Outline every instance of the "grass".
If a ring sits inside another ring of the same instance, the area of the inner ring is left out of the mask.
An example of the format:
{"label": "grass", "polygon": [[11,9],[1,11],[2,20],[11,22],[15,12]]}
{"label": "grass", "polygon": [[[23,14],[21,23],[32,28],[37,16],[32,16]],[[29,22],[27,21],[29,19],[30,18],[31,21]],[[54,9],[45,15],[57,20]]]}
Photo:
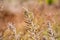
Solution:
{"label": "grass", "polygon": [[[12,13],[13,15],[16,15],[17,14],[17,16],[16,16],[17,19],[16,20],[13,20],[14,19],[13,16],[11,17],[11,15],[9,15],[7,17],[3,17],[5,15],[1,14],[2,13],[0,9],[0,17],[4,19],[4,23],[2,19],[0,19],[0,26],[1,28],[0,28],[0,40],[60,40],[60,24],[59,21],[60,21],[59,17],[60,17],[60,9],[57,9],[54,7],[55,5],[52,6],[49,6],[49,5],[45,5],[46,3],[44,4],[43,2],[45,2],[45,1],[39,0],[39,1],[42,1],[43,4],[42,5],[39,5],[37,6],[37,4],[36,3],[38,3],[39,4],[39,2],[38,1],[35,3],[35,6],[33,6],[34,4],[31,4],[31,2],[30,3],[27,1],[27,3],[25,4],[25,6],[23,6],[23,3],[24,1],[22,1],[22,5],[21,5],[22,6],[22,10],[24,10],[21,12],[21,14],[18,13],[14,14]],[[19,21],[22,20],[20,18],[22,18],[21,16],[18,16],[23,14],[24,15],[23,22]],[[32,6],[30,11],[30,8],[28,7],[28,5]],[[7,29],[3,30],[4,28],[3,27],[7,27]],[[22,29],[19,29],[19,31],[18,30],[17,27],[20,28],[22,27]],[[13,23],[13,21],[15,21],[16,22],[16,24]],[[41,9],[40,8],[42,8],[43,10],[42,10],[42,12],[40,11]],[[1,25],[5,23],[7,26],[4,25]],[[44,5],[44,9],[41,6]],[[6,18],[7,21],[5,22],[5,18]],[[21,26],[21,24],[23,24],[23,26]],[[5,10],[3,11],[4,14],[4,11],[7,11]],[[10,12],[6,13],[9,14]],[[4,31],[1,33],[2,30]],[[12,1],[12,4],[14,0]],[[9,16],[10,16],[10,19],[9,19]],[[20,25],[17,25],[17,24],[20,24]],[[23,30],[22,33],[21,30]],[[12,19],[13,21],[10,20]],[[35,8],[35,6],[37,7]],[[15,25],[17,25],[16,27]],[[39,10],[39,13],[38,10]],[[10,0],[9,0],[11,2]],[[15,2],[16,3],[16,1]],[[27,6],[25,7],[25,6]],[[24,24],[24,23],[26,23]],[[1,30],[1,29],[3,29]],[[34,1],[35,2],[35,1]],[[15,4],[14,4],[15,5]],[[18,8],[19,9],[19,8]],[[35,12],[36,11],[36,12]],[[15,12],[14,12],[15,13]],[[3,16],[2,15],[3,15]],[[2,21],[1,20],[2,20]],[[19,26],[19,27],[18,26]],[[23,27],[24,26],[24,27]],[[23,29],[24,28],[24,29]],[[24,32],[23,32],[24,31]]]}

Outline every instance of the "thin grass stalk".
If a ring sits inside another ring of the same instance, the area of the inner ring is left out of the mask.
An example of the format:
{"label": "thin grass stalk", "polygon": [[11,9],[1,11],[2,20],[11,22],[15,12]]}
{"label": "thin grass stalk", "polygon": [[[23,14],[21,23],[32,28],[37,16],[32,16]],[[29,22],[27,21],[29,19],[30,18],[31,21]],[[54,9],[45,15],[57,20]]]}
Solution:
{"label": "thin grass stalk", "polygon": [[[27,29],[29,30],[27,30],[31,34],[31,36],[34,40],[39,40],[40,31],[39,33],[36,33],[36,30],[39,26],[37,24],[35,24],[35,22],[34,22],[34,13],[30,12],[27,8],[23,7],[24,10],[25,10],[25,16],[27,20],[24,22],[27,23],[27,26],[26,26]],[[28,29],[28,28],[30,28]],[[37,26],[37,27],[36,27]],[[30,29],[30,30],[29,29]]]}
{"label": "thin grass stalk", "polygon": [[8,23],[8,29],[9,29],[14,32],[15,40],[19,40],[20,36],[20,34],[17,35],[16,29],[14,25],[12,23]]}
{"label": "thin grass stalk", "polygon": [[51,40],[57,40],[55,38],[55,34],[52,28],[50,21],[48,21],[48,33],[50,37]]}

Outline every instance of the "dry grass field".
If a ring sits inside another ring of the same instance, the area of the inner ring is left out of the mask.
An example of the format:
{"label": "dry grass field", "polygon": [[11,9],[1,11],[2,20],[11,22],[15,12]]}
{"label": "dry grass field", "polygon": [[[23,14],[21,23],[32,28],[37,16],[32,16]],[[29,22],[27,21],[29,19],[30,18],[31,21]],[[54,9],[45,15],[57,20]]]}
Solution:
{"label": "dry grass field", "polygon": [[60,40],[60,7],[56,1],[55,5],[54,2],[52,5],[48,5],[45,1],[46,0],[0,0],[0,40]]}

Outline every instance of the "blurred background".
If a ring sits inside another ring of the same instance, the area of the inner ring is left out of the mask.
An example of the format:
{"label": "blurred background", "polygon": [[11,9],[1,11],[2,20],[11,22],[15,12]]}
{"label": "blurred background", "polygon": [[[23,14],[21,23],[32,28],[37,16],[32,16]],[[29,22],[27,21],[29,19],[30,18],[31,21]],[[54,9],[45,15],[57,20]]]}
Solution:
{"label": "blurred background", "polygon": [[60,40],[60,0],[0,0],[0,40]]}

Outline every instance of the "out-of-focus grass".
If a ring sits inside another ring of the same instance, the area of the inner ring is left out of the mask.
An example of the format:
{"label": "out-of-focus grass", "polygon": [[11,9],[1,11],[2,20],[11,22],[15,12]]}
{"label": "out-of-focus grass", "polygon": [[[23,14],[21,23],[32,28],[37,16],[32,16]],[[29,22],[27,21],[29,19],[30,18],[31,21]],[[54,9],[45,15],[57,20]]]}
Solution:
{"label": "out-of-focus grass", "polygon": [[[16,27],[12,28],[12,30],[11,29],[7,29],[4,32],[2,37],[3,37],[3,40],[44,40],[45,38],[46,40],[51,40],[50,36],[51,37],[51,34],[53,37],[52,38],[55,37],[57,40],[60,40],[60,23],[59,23],[60,20],[59,18],[60,18],[60,9],[58,10],[58,9],[54,9],[52,5],[52,8],[46,5],[45,5],[46,3],[49,4],[48,0],[45,1],[39,0],[37,1],[36,3],[38,3],[39,5],[36,5],[31,7],[32,9],[31,9],[28,7],[27,9],[26,7],[23,8],[24,9],[24,13],[26,13],[26,14],[24,14],[24,17],[25,17],[25,21],[24,21],[26,23],[26,25],[22,23],[24,26],[25,29],[22,29],[22,30],[24,30],[24,32],[22,31],[22,32],[20,32],[21,29],[19,29],[19,31],[17,31],[18,29],[14,29]],[[49,20],[51,25],[50,26],[53,26],[50,29],[53,29],[51,31],[53,31],[53,32],[50,32],[50,34],[48,32],[49,32],[48,24],[47,24],[47,21]],[[44,8],[41,7],[41,4],[44,4]],[[40,7],[43,9],[42,12],[40,11],[41,10]],[[30,7],[31,5],[35,5],[30,3]],[[28,2],[27,2],[28,5],[25,6],[28,6],[29,5]],[[44,2],[47,2],[44,4]],[[38,2],[38,1],[40,1]],[[39,2],[41,2],[39,3]],[[35,6],[37,6],[35,7]],[[16,30],[14,31],[14,30]],[[52,34],[53,33],[53,35]],[[10,0],[9,0],[10,1]],[[51,0],[50,0],[51,1]],[[22,1],[23,2],[23,1]],[[32,1],[31,1],[32,2]],[[35,1],[34,1],[35,2]],[[22,6],[23,7],[23,6]],[[39,6],[39,7],[38,6]],[[50,9],[51,8],[51,9]],[[38,11],[39,10],[39,11]],[[26,12],[25,12],[26,11]],[[13,26],[12,26],[13,27]],[[18,26],[17,26],[18,27]],[[22,26],[21,26],[22,27]],[[53,32],[54,32],[54,33]],[[54,36],[53,35],[54,35]],[[44,37],[45,36],[45,37]]]}

